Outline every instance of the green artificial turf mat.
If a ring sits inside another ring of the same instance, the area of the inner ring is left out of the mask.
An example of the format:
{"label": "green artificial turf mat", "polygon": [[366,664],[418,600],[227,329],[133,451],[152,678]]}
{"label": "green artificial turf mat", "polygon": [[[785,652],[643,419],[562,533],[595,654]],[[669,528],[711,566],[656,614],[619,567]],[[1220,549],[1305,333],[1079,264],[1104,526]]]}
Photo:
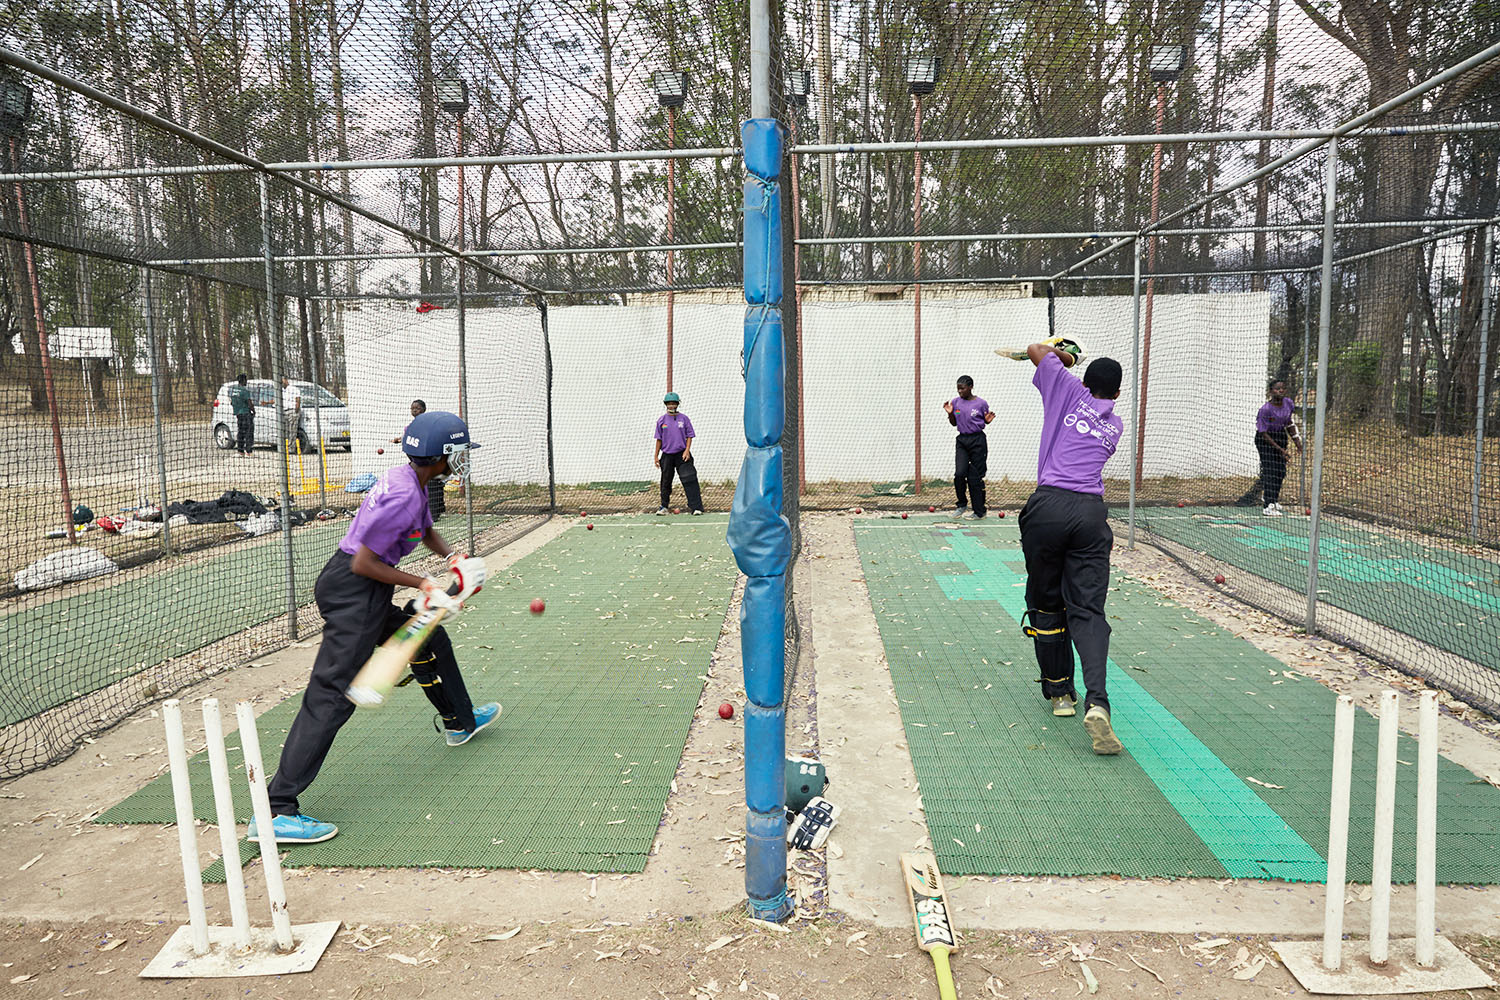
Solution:
{"label": "green artificial turf mat", "polygon": [[[1500,559],[1448,550],[1395,534],[1355,527],[1342,521],[1325,519],[1320,523],[1318,600],[1488,667],[1500,671]],[[1281,518],[1265,518],[1258,508],[1218,507],[1138,508],[1137,525],[1163,538],[1202,553],[1229,569],[1238,567],[1299,593],[1306,593],[1309,519],[1291,513]]]}
{"label": "green artificial turf mat", "polygon": [[571,488],[579,490],[585,490],[607,493],[613,495],[622,496],[646,493],[659,484],[651,481],[601,481],[585,483]]}
{"label": "green artificial turf mat", "polygon": [[[121,573],[114,582],[0,617],[0,661],[5,663],[10,692],[0,700],[0,728],[116,683],[173,657],[181,656],[287,613],[284,546],[280,533],[186,556],[179,562],[157,562]],[[348,518],[326,523],[315,523],[293,530],[292,547],[299,605],[312,601],[315,578],[348,527]],[[465,537],[467,526],[455,515],[439,525],[457,538]],[[476,529],[498,526],[502,516],[476,517]]]}
{"label": "green artificial turf mat", "polygon": [[[882,521],[856,521],[856,538],[895,686],[935,849],[945,871],[960,874],[1189,876],[1324,879],[1335,696],[1328,689],[1126,577],[1115,576],[1107,609],[1113,630],[1109,684],[1115,725],[1127,752],[1115,758],[1094,756],[1080,717],[1055,719],[1040,694],[1032,643],[1019,632],[1026,574],[1016,528],[995,524],[956,529]],[[1440,761],[1438,881],[1459,883],[1500,882],[1500,792],[1457,765]],[[1372,842],[1376,722],[1362,711],[1357,717],[1348,877],[1368,882]],[[1416,783],[1413,767],[1398,769],[1395,879],[1409,882],[1413,877]],[[1397,757],[1415,762],[1416,747],[1403,736]]]}
{"label": "green artificial turf mat", "polygon": [[[386,709],[357,711],[340,733],[321,774],[299,802],[304,812],[339,825],[340,835],[322,844],[285,846],[285,862],[294,866],[476,867],[641,872],[652,845],[737,575],[724,538],[723,521],[688,520],[604,522],[591,532],[576,526],[492,577],[456,626],[455,647],[474,701],[500,700],[505,708],[499,721],[460,748],[446,748],[432,724],[433,711],[414,684],[400,689]],[[98,818],[98,823],[171,822],[173,814],[169,777],[165,774]],[[298,695],[261,715],[258,731],[271,769],[300,700]],[[197,815],[212,820],[213,808],[206,758],[200,754],[190,764]],[[244,822],[250,806],[243,781],[236,780],[236,807]],[[534,596],[547,602],[543,615],[528,612]],[[238,737],[229,738],[231,764],[239,762]]]}

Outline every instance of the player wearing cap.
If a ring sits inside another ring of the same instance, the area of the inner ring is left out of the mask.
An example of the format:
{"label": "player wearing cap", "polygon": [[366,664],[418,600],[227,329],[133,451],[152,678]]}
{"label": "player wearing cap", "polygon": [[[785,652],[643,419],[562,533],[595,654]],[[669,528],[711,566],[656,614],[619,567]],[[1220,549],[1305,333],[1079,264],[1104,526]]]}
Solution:
{"label": "player wearing cap", "polygon": [[1075,716],[1074,655],[1076,647],[1086,688],[1084,724],[1097,754],[1117,754],[1123,748],[1112,728],[1106,682],[1110,629],[1104,610],[1110,577],[1110,556],[1113,539],[1103,498],[1102,468],[1122,439],[1123,421],[1113,413],[1122,378],[1121,365],[1108,357],[1092,361],[1081,381],[1067,371],[1079,358],[1077,346],[1057,342],[1032,344],[1026,354],[1036,367],[1033,382],[1041,394],[1043,409],[1037,488],[1018,516],[1027,573],[1024,633],[1033,638],[1043,690],[1055,716]]}
{"label": "player wearing cap", "polygon": [[691,459],[691,450],[695,434],[692,423],[686,415],[678,412],[680,397],[676,392],[668,392],[662,400],[667,410],[655,423],[653,462],[660,470],[660,504],[657,515],[668,514],[674,470],[680,480],[692,515],[700,515],[704,513],[696,470]]}
{"label": "player wearing cap", "polygon": [[[299,710],[284,743],[279,766],[268,788],[276,842],[317,843],[335,836],[337,827],[300,813],[298,797],[315,779],[338,731],[355,709],[344,691],[374,650],[414,613],[439,608],[454,612],[484,583],[487,573],[483,560],[457,552],[434,527],[426,499],[427,484],[466,472],[471,444],[466,423],[451,413],[435,411],[419,415],[407,426],[402,445],[410,463],[386,471],[369,492],[339,546],[321,572],[315,586],[316,601],[325,623],[321,642]],[[460,746],[498,717],[502,707],[495,702],[473,707],[446,632],[439,626],[410,669],[440,717],[448,747]],[[451,596],[435,578],[414,576],[396,567],[419,542],[447,560],[461,588]],[[395,586],[416,588],[418,595],[403,608],[391,603]],[[248,839],[259,842],[258,830],[252,821]]]}

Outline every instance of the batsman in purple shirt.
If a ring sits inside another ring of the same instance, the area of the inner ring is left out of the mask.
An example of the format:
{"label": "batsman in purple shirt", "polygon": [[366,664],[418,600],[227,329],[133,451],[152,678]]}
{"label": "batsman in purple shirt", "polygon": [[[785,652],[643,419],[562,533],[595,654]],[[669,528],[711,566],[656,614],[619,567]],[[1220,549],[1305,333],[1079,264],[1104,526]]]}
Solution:
{"label": "batsman in purple shirt", "polygon": [[[434,527],[428,503],[428,484],[463,475],[472,444],[464,421],[452,413],[433,411],[416,414],[403,433],[403,450],[410,462],[386,471],[370,490],[345,535],[317,578],[314,595],[325,626],[302,703],[283,744],[279,765],[267,789],[273,816],[271,835],[277,843],[318,843],[337,835],[337,826],[302,814],[298,798],[315,780],[338,732],[355,710],[344,692],[377,647],[400,628],[412,614],[440,608],[453,613],[483,584],[488,573],[483,560],[456,551]],[[412,673],[441,719],[447,747],[461,746],[498,717],[502,707],[496,702],[473,706],[448,637],[441,625],[410,664]],[[447,560],[460,588],[452,595],[435,578],[403,572],[397,565],[420,544]],[[392,603],[395,586],[415,587],[417,597],[402,608]],[[258,843],[264,835],[252,820],[247,838]]]}
{"label": "batsman in purple shirt", "polygon": [[[996,417],[985,400],[973,395],[973,378],[962,374],[955,383],[959,395],[943,405],[950,424],[957,428],[954,483],[957,503],[953,516],[981,519],[986,515],[984,478],[987,470],[987,441],[984,428]],[[973,505],[971,514],[968,504],[971,499]]]}
{"label": "batsman in purple shirt", "polygon": [[1073,649],[1077,650],[1086,689],[1084,724],[1096,754],[1117,755],[1123,747],[1112,729],[1106,681],[1110,628],[1105,613],[1113,539],[1104,502],[1102,468],[1122,440],[1123,422],[1113,411],[1122,380],[1122,367],[1110,357],[1093,360],[1081,381],[1068,371],[1077,356],[1048,343],[1030,345],[1026,353],[1036,367],[1033,383],[1041,394],[1044,415],[1039,451],[1037,488],[1020,513],[1019,523],[1027,573],[1024,633],[1033,639],[1045,698],[1051,702],[1054,717],[1076,715]]}

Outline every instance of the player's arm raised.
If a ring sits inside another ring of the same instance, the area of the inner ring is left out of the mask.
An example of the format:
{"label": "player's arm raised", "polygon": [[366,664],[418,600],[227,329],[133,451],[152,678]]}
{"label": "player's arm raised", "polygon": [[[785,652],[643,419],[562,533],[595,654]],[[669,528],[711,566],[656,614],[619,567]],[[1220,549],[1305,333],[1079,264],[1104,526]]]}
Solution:
{"label": "player's arm raised", "polygon": [[1026,349],[1027,356],[1032,363],[1039,366],[1043,358],[1050,354],[1057,355],[1065,367],[1072,367],[1076,360],[1076,356],[1067,350],[1062,349],[1057,343],[1034,343]]}

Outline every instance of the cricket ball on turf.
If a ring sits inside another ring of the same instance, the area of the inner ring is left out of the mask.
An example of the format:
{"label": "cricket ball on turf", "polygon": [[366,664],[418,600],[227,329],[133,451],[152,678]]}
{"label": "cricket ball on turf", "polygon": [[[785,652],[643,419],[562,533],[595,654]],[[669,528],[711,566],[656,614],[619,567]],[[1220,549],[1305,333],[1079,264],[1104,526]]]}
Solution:
{"label": "cricket ball on turf", "polygon": [[590,523],[586,525],[586,529],[590,531],[594,530],[594,524]]}
{"label": "cricket ball on turf", "polygon": [[580,510],[579,516],[582,517],[586,517],[587,515],[586,510]]}
{"label": "cricket ball on turf", "polygon": [[671,512],[675,515],[680,514],[680,508],[673,508]]}
{"label": "cricket ball on turf", "polygon": [[383,454],[384,449],[382,448],[377,448],[376,450],[377,454]]}
{"label": "cricket ball on turf", "polygon": [[1222,574],[1216,574],[1214,578],[1214,582],[1221,585],[1225,583],[1225,576]]}
{"label": "cricket ball on turf", "polygon": [[861,514],[863,513],[862,508],[858,507],[856,507],[854,511],[855,514]]}
{"label": "cricket ball on turf", "polygon": [[727,702],[720,705],[718,709],[718,713],[721,718],[726,720],[732,718],[734,714],[734,706]]}
{"label": "cricket ball on turf", "polygon": [[1002,519],[1006,517],[1006,512],[1002,510],[997,513],[997,516]]}
{"label": "cricket ball on turf", "polygon": [[904,511],[901,515],[902,520],[903,519],[907,519],[908,518],[908,514]]}
{"label": "cricket ball on turf", "polygon": [[1178,501],[1177,506],[1179,508],[1184,508],[1186,505],[1185,501]]}
{"label": "cricket ball on turf", "polygon": [[539,598],[535,598],[530,603],[530,611],[534,614],[541,614],[545,609],[545,604],[543,600]]}
{"label": "cricket ball on turf", "polygon": [[936,510],[935,506],[930,505],[928,508],[928,512],[933,514]]}

